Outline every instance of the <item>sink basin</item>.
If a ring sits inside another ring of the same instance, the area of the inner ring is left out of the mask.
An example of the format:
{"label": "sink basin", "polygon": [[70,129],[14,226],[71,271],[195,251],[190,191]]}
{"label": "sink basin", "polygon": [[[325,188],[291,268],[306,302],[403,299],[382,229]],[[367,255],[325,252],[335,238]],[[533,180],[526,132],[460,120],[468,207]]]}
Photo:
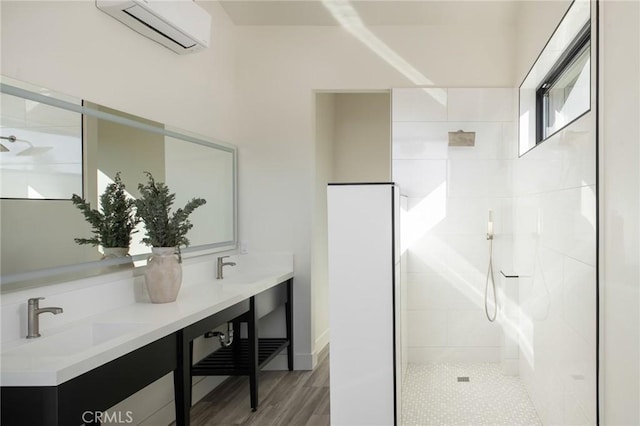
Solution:
{"label": "sink basin", "polygon": [[94,322],[48,334],[45,330],[42,337],[28,340],[22,339],[13,347],[4,346],[1,357],[61,357],[74,355],[91,349],[109,341],[136,331],[142,328],[146,324],[123,322]]}
{"label": "sink basin", "polygon": [[237,274],[234,274],[217,281],[223,284],[251,284],[264,278],[265,273],[259,274],[261,273],[241,273]]}

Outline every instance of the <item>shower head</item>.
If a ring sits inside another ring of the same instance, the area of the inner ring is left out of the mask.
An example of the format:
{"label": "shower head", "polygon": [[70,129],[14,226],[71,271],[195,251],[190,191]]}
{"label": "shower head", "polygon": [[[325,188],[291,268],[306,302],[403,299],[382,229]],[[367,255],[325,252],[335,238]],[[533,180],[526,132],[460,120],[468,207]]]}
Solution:
{"label": "shower head", "polygon": [[475,146],[475,132],[466,132],[462,130],[459,130],[455,132],[448,132],[449,140],[448,146]]}
{"label": "shower head", "polygon": [[18,156],[37,156],[45,153],[46,152],[50,151],[53,147],[34,147],[34,146],[30,144],[30,147],[16,154]]}

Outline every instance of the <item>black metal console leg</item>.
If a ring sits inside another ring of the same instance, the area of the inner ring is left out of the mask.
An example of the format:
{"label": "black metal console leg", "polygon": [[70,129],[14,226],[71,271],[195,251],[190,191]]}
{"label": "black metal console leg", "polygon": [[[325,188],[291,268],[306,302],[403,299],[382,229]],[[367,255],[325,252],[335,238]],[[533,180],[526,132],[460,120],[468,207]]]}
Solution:
{"label": "black metal console leg", "polygon": [[287,301],[285,305],[286,325],[286,336],[289,342],[287,350],[287,354],[288,370],[293,372],[294,368],[294,361],[293,328],[293,279],[289,279],[287,282]]}
{"label": "black metal console leg", "polygon": [[258,403],[258,353],[259,349],[258,344],[257,323],[258,319],[255,303],[255,297],[251,297],[249,319],[247,324],[248,328],[249,358],[250,399],[252,411],[257,411]]}
{"label": "black metal console leg", "polygon": [[191,392],[191,384],[192,386],[191,373],[192,342],[185,339],[182,331],[177,333],[178,347],[178,358],[177,367],[174,371],[174,384],[175,400],[176,426],[190,426]]}
{"label": "black metal console leg", "polygon": [[240,317],[233,319],[232,324],[234,332],[234,338],[232,346],[234,365],[240,365],[241,359],[241,322]]}

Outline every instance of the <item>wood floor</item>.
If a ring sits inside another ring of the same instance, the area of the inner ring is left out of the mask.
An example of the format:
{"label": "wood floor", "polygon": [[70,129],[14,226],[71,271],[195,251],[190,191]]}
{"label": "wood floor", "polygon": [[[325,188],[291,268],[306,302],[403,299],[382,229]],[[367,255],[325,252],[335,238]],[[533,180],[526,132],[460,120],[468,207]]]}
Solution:
{"label": "wood floor", "polygon": [[271,425],[312,426],[330,425],[329,396],[329,352],[327,347],[320,353],[318,365],[314,371],[269,371],[261,372],[259,378],[259,406],[257,412],[252,412],[250,406],[248,377],[231,377],[195,405],[191,411],[191,426],[232,425],[242,425],[265,426]]}

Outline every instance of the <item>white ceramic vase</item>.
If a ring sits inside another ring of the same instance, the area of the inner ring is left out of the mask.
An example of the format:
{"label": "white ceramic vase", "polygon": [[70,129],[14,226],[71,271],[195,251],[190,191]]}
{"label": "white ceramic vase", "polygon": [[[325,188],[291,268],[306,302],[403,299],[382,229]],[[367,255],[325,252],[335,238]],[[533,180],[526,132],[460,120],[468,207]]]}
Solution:
{"label": "white ceramic vase", "polygon": [[147,266],[145,272],[145,283],[150,299],[152,303],[166,303],[175,301],[177,297],[181,284],[182,278],[182,268],[174,247],[152,247],[152,254],[148,259]]}

